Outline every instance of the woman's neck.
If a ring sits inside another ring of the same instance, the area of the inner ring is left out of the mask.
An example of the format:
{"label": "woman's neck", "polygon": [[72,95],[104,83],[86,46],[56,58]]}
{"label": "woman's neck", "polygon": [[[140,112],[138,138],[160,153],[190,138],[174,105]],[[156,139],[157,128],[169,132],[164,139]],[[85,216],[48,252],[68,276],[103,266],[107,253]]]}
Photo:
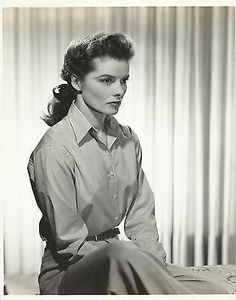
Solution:
{"label": "woman's neck", "polygon": [[76,98],[75,104],[85,116],[93,127],[100,131],[101,130],[105,130],[105,119],[106,115],[96,111],[90,107],[86,105],[86,104],[83,99],[82,96],[78,95],[77,100]]}

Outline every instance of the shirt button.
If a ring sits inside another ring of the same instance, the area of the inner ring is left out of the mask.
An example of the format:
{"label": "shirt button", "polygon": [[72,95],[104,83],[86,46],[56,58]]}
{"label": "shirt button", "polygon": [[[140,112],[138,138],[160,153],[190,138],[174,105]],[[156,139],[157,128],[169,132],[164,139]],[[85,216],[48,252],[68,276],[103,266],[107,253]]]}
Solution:
{"label": "shirt button", "polygon": [[116,199],[117,199],[117,195],[113,195],[113,198]]}
{"label": "shirt button", "polygon": [[114,172],[111,172],[110,175],[113,176],[114,176]]}

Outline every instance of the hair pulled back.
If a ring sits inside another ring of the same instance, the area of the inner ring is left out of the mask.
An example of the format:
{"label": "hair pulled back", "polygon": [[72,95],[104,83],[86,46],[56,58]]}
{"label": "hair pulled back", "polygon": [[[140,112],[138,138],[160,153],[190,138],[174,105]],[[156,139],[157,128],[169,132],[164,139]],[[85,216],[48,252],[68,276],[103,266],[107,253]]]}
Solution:
{"label": "hair pulled back", "polygon": [[63,67],[61,73],[61,77],[66,83],[56,86],[53,90],[53,98],[48,104],[47,109],[49,113],[42,118],[49,126],[52,126],[58,122],[67,115],[70,105],[80,92],[73,88],[71,84],[71,79],[72,75],[76,76],[79,80],[83,80],[86,75],[93,70],[92,60],[97,57],[103,57],[107,56],[115,59],[129,61],[134,55],[134,51],[132,42],[126,35],[119,33],[97,33],[87,37],[83,40],[73,40],[69,45],[65,54]]}

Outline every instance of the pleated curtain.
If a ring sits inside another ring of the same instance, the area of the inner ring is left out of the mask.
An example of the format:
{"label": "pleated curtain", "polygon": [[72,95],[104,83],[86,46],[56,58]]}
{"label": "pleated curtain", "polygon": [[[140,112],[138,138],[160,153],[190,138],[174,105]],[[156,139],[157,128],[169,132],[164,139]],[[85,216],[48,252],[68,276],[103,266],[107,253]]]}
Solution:
{"label": "pleated curtain", "polygon": [[98,31],[120,32],[127,33],[134,41],[136,54],[131,63],[130,79],[128,83],[128,90],[117,118],[123,124],[130,125],[139,136],[143,150],[143,167],[156,198],[156,217],[161,240],[167,252],[167,261],[182,265],[236,264],[236,133],[235,73],[235,36],[234,27],[235,11],[234,7],[98,7],[46,8],[3,8],[3,110],[1,113],[3,134],[1,146],[1,165],[4,225],[4,269],[7,274],[38,272],[44,245],[39,238],[38,225],[41,215],[34,199],[28,178],[26,167],[31,152],[48,127],[40,119],[52,94],[52,88],[61,83],[60,72],[63,62],[63,57],[69,42],[75,38],[79,39]]}

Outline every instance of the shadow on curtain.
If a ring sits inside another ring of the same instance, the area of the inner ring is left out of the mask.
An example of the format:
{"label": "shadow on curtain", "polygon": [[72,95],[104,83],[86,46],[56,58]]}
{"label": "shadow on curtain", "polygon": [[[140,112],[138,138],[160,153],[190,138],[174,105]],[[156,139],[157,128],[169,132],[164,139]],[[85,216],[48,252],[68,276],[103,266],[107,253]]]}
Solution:
{"label": "shadow on curtain", "polygon": [[134,41],[136,46],[136,55],[132,62],[131,75],[125,101],[117,117],[120,122],[131,126],[139,135],[143,149],[143,161],[145,170],[156,197],[156,210],[159,232],[168,256],[168,260],[181,265],[225,264],[236,264],[236,157],[235,122],[236,108],[234,90],[234,19],[235,11],[233,7],[126,7],[122,8],[102,7],[79,7],[75,8],[3,8],[3,35],[4,105],[6,109],[3,122],[4,128],[4,183],[2,189],[4,204],[4,251],[5,270],[6,274],[38,272],[43,248],[38,232],[38,225],[40,214],[31,191],[26,168],[29,155],[47,128],[40,118],[51,96],[52,88],[61,82],[60,72],[66,47],[72,38],[82,38],[97,31],[118,31],[127,33]]}

